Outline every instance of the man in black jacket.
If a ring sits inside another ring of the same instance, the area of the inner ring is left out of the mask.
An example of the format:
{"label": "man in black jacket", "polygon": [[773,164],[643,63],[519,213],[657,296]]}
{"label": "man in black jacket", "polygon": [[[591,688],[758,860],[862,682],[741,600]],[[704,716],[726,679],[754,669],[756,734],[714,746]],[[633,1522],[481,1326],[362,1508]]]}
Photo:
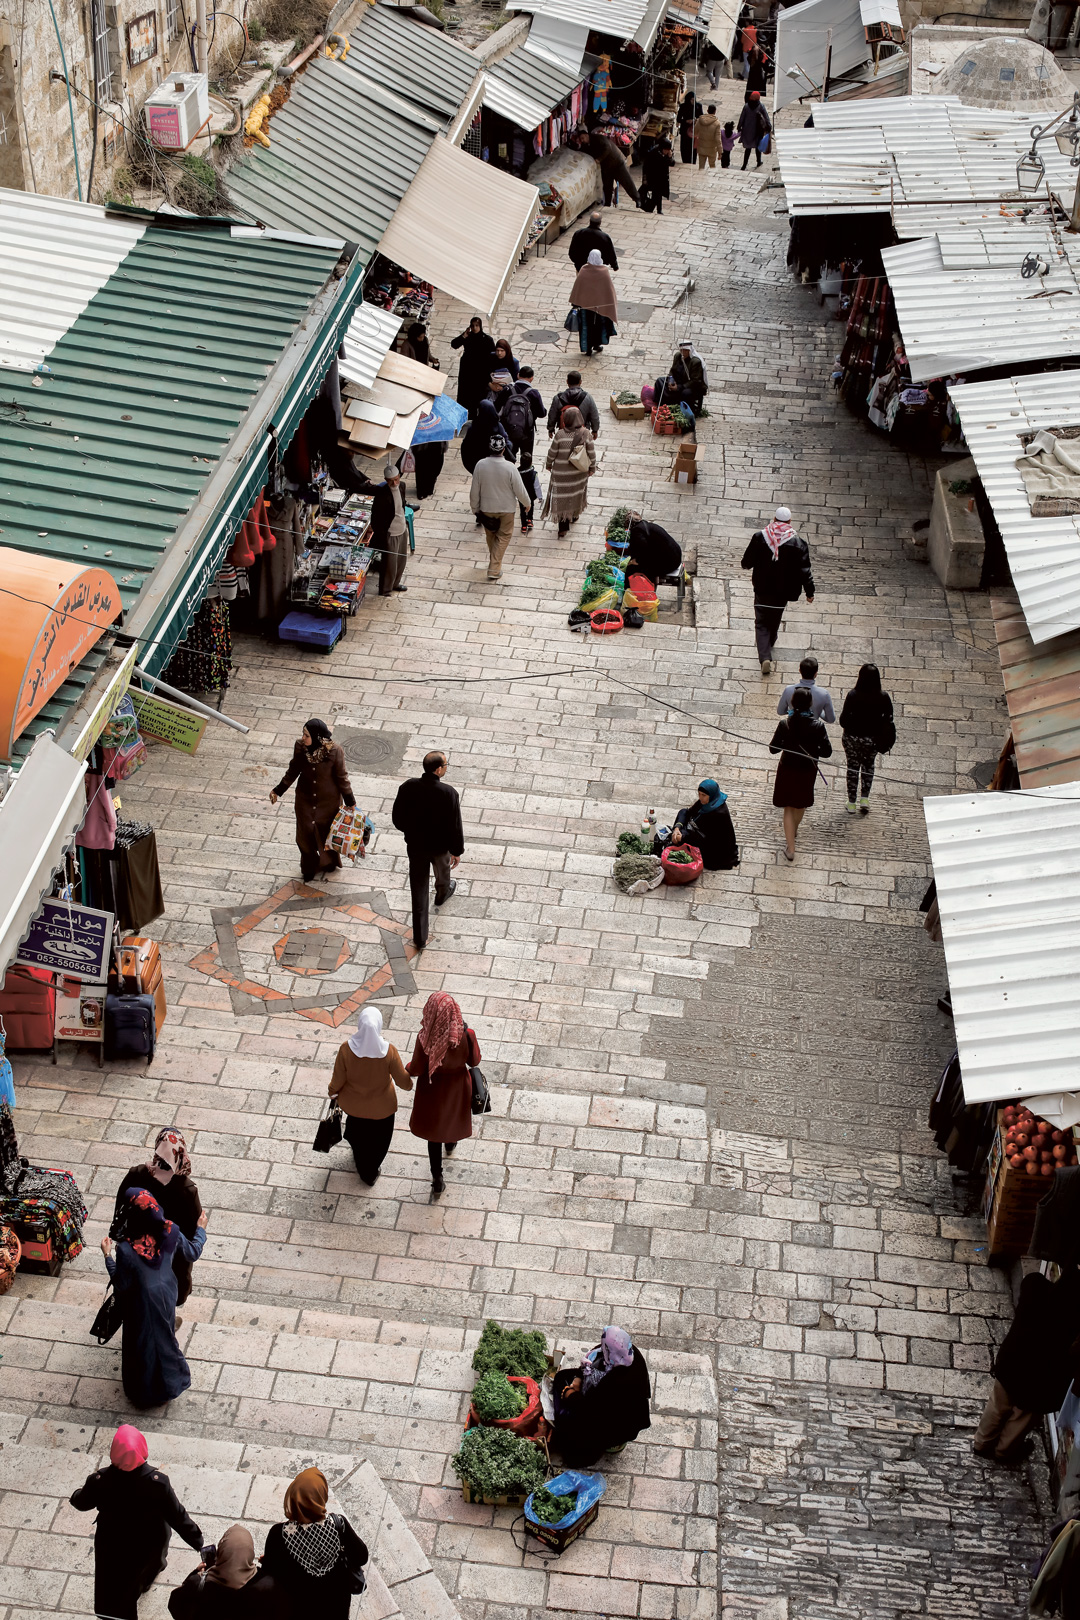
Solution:
{"label": "man in black jacket", "polygon": [[559,426],[562,412],[568,406],[573,406],[581,412],[585,426],[591,430],[595,439],[599,434],[599,411],[592,397],[581,385],[582,381],[580,372],[572,370],[567,373],[567,388],[555,395],[548,413],[548,423],[549,437],[553,437]]}
{"label": "man in black jacket", "polygon": [[587,262],[590,251],[597,250],[601,253],[603,263],[616,272],[619,268],[616,252],[610,236],[601,229],[602,216],[598,210],[590,214],[588,227],[579,229],[574,233],[569,246],[569,256],[577,271]]}
{"label": "man in black jacket", "polygon": [[376,487],[371,512],[372,537],[371,544],[377,559],[380,596],[388,596],[393,592],[405,592],[408,588],[401,582],[408,559],[408,535],[400,470],[391,462],[385,468],[384,481]]}
{"label": "man in black jacket", "polygon": [[458,865],[464,846],[459,797],[455,789],[443,780],[448,762],[445,752],[433,751],[424,756],[422,777],[407,780],[398,790],[392,813],[393,825],[404,834],[408,854],[414,943],[420,950],[426,945],[428,933],[429,868],[435,871],[435,907],[445,903],[456,890],[456,881],[451,878],[451,870]]}
{"label": "man in black jacket", "polygon": [[742,568],[752,570],[756,644],[762,675],[771,674],[773,651],[787,604],[798,599],[804,590],[808,604],[814,601],[814,584],[808,545],[792,528],[790,510],[782,506],[776,509],[774,520],[752,536],[741,561]]}

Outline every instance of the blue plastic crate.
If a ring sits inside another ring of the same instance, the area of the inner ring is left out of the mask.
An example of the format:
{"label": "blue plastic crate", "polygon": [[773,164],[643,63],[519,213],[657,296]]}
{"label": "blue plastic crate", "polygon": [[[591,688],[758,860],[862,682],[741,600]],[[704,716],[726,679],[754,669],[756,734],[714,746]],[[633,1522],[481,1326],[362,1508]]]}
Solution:
{"label": "blue plastic crate", "polygon": [[317,648],[328,653],[343,634],[343,622],[341,616],[323,617],[301,611],[294,611],[285,616],[279,625],[278,632],[280,640]]}

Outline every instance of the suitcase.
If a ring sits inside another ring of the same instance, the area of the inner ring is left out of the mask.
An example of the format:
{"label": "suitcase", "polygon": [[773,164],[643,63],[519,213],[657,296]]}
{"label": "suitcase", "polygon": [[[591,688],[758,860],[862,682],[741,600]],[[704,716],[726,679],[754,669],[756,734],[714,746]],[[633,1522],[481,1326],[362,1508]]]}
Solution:
{"label": "suitcase", "polygon": [[12,1049],[51,1049],[54,1043],[56,992],[52,973],[45,969],[14,965],[7,972],[0,994],[0,1010],[7,1036],[7,1046]]}
{"label": "suitcase", "polygon": [[143,936],[133,935],[122,939],[120,950],[120,969],[124,991],[151,995],[154,999],[156,1034],[159,1038],[166,1015],[167,1006],[160,952],[157,942]]}
{"label": "suitcase", "polygon": [[154,996],[148,993],[130,994],[109,993],[106,998],[105,1017],[105,1055],[107,1059],[130,1057],[142,1057],[151,1062],[154,1055],[156,1043],[156,1013]]}

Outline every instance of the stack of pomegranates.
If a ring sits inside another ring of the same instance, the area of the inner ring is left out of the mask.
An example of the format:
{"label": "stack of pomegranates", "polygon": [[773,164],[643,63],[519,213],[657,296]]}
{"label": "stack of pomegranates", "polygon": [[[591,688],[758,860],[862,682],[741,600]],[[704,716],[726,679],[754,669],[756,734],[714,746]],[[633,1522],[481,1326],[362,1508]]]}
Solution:
{"label": "stack of pomegranates", "polygon": [[1035,1115],[1023,1104],[1006,1106],[1000,1117],[1006,1128],[1005,1152],[1010,1166],[1031,1176],[1051,1177],[1057,1168],[1077,1164],[1077,1158],[1071,1129],[1057,1129]]}

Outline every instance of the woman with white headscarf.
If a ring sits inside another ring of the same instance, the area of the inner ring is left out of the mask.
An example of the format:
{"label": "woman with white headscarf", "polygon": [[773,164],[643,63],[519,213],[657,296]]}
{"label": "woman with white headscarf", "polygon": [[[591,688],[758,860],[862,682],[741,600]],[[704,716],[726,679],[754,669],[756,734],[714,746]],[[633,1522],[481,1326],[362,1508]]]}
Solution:
{"label": "woman with white headscarf", "polygon": [[343,1133],[352,1150],[358,1175],[369,1186],[375,1184],[392,1139],[397,1105],[395,1086],[404,1091],[412,1090],[412,1082],[395,1047],[384,1038],[382,1014],[376,1007],[365,1007],[360,1013],[355,1034],[340,1047],[328,1091],[347,1117]]}
{"label": "woman with white headscarf", "polygon": [[602,1332],[600,1343],[586,1354],[577,1370],[567,1369],[557,1372],[553,1380],[555,1423],[552,1444],[569,1467],[589,1467],[604,1452],[618,1452],[641,1431],[650,1427],[650,1382],[645,1358],[625,1330],[609,1324]]}
{"label": "woman with white headscarf", "polygon": [[568,328],[578,332],[580,352],[587,356],[600,351],[617,332],[615,324],[618,318],[617,294],[611,272],[604,264],[599,249],[592,249],[586,263],[579,270],[570,294],[571,313],[567,320]]}

